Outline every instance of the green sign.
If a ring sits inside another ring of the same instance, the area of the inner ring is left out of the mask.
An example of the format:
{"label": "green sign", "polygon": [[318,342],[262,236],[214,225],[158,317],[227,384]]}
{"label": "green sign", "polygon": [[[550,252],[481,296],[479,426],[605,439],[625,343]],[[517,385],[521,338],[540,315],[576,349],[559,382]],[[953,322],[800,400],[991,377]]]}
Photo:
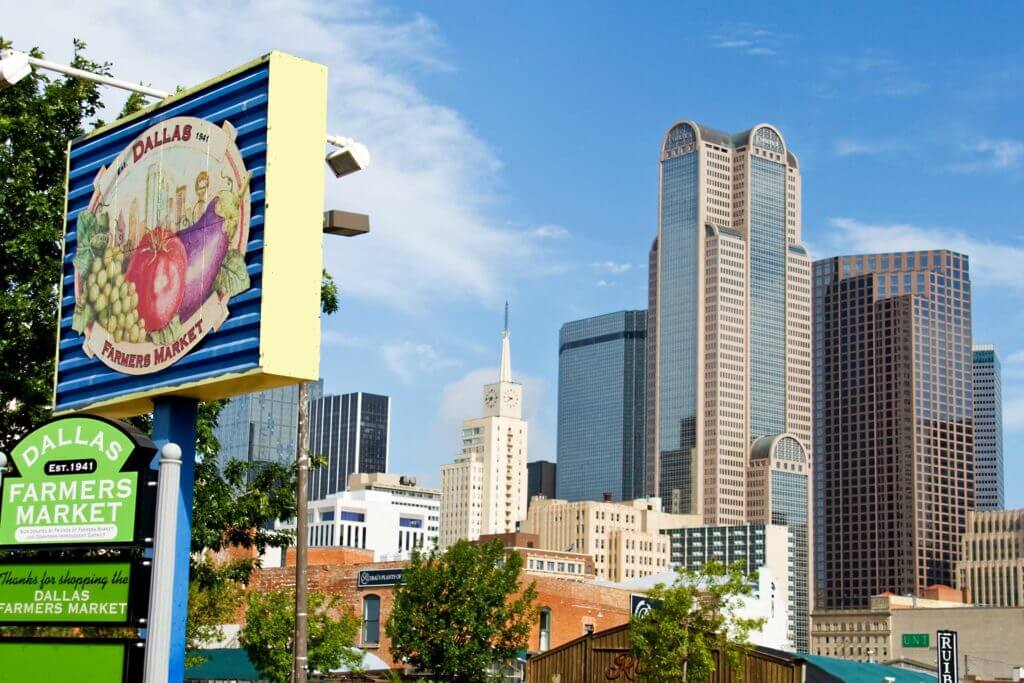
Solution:
{"label": "green sign", "polygon": [[[128,680],[129,660],[133,657],[135,648],[132,644],[121,641],[102,641],[90,640],[50,642],[0,639],[0,683],[22,683],[39,680],[42,675],[49,681],[73,681],[77,683],[121,683]],[[136,680],[142,680],[140,674]]]}
{"label": "green sign", "polygon": [[132,564],[128,562],[79,564],[20,564],[0,565],[0,624],[35,623],[72,623],[77,624],[96,623],[121,624],[130,622],[129,601],[132,590]]}
{"label": "green sign", "polygon": [[91,416],[76,416],[57,419],[39,427],[22,439],[11,451],[11,470],[3,476],[0,488],[0,547],[22,547],[91,544],[113,545],[135,543],[139,530],[137,510],[140,483],[156,450],[149,440],[126,424]]}
{"label": "green sign", "polygon": [[902,635],[902,647],[907,648],[926,648],[930,647],[930,633],[907,633]]}

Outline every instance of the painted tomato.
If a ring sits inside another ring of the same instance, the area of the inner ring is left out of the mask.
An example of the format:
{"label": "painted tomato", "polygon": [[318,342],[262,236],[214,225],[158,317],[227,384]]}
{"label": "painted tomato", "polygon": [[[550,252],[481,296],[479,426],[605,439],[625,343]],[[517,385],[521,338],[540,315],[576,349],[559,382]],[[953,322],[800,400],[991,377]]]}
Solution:
{"label": "painted tomato", "polygon": [[138,294],[138,312],[145,325],[146,330],[150,332],[166,327],[178,311],[184,295],[187,257],[185,248],[179,237],[168,229],[154,228],[143,236],[132,255],[125,276],[126,280],[134,283]]}

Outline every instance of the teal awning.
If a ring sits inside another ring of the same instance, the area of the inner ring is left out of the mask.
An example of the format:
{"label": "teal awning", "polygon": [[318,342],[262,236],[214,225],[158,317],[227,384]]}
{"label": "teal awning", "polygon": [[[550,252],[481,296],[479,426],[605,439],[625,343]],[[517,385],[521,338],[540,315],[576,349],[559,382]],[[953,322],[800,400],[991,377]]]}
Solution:
{"label": "teal awning", "polygon": [[872,664],[845,660],[822,656],[799,653],[797,656],[805,660],[813,666],[845,683],[882,683],[887,676],[894,679],[895,683],[935,683],[937,678],[933,675],[922,673],[907,669],[877,664]]}
{"label": "teal awning", "polygon": [[195,651],[195,654],[203,656],[205,660],[201,665],[187,668],[185,674],[185,680],[207,681],[212,680],[241,681],[257,681],[262,680],[257,670],[250,661],[245,650],[240,648],[222,648],[220,649],[206,649]]}

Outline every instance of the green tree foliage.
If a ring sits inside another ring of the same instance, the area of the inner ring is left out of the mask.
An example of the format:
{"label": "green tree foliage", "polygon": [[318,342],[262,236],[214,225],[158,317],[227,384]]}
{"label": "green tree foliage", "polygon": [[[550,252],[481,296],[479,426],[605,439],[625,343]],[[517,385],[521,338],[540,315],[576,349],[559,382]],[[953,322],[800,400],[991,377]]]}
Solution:
{"label": "green tree foliage", "polygon": [[753,587],[741,561],[727,567],[713,560],[697,572],[679,567],[673,585],[658,584],[646,594],[660,604],[644,616],[631,618],[630,637],[646,680],[652,683],[697,683],[708,681],[715,669],[714,651],[722,652],[732,668],[741,669],[744,654],[749,651],[749,634],[763,625],[765,620],[743,618],[737,613],[745,598],[752,595]]}
{"label": "green tree foliage", "polygon": [[[16,439],[50,416],[56,325],[57,287],[61,271],[66,149],[70,140],[83,134],[102,107],[98,86],[75,78],[51,78],[37,70],[0,95],[0,265],[0,407],[0,450],[8,450]],[[83,55],[85,43],[76,40],[72,67],[107,74],[110,65],[92,62]],[[0,36],[0,50],[11,45]],[[42,53],[33,48],[32,56],[43,57]]]}
{"label": "green tree foliage", "polygon": [[402,585],[396,590],[391,614],[386,624],[386,633],[391,643],[391,655],[397,661],[403,660],[444,680],[456,683],[475,683],[488,680],[487,670],[493,665],[511,662],[518,650],[526,647],[531,627],[537,617],[535,584],[525,586],[519,581],[523,561],[518,553],[507,553],[500,541],[477,545],[459,541],[442,554],[435,549],[428,554],[415,553],[405,571]]}
{"label": "green tree foliage", "polygon": [[[249,594],[245,626],[240,633],[240,642],[263,677],[275,683],[286,683],[290,680],[293,668],[293,640],[295,625],[295,600],[294,589],[265,592],[253,592]],[[327,596],[312,590],[309,594],[308,643],[309,670],[326,673],[343,665],[353,672],[361,672],[362,652],[352,649],[361,621],[349,608],[344,608],[340,596]]]}

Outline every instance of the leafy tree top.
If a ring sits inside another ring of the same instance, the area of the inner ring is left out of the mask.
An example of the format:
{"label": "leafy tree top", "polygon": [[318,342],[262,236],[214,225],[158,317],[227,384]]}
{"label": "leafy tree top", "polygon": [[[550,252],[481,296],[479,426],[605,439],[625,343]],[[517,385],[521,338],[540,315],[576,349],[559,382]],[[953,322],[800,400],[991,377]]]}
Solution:
{"label": "leafy tree top", "polygon": [[753,587],[741,561],[727,567],[713,560],[696,572],[680,566],[672,585],[658,584],[646,593],[657,606],[644,616],[632,618],[630,629],[631,642],[647,681],[651,683],[703,682],[709,680],[716,667],[715,651],[719,651],[734,670],[741,670],[744,656],[750,649],[749,634],[764,625],[764,620],[742,617],[741,612],[746,599],[753,594]]}
{"label": "leafy tree top", "polygon": [[442,679],[459,683],[474,683],[487,680],[487,671],[493,665],[509,662],[527,645],[531,628],[537,616],[535,584],[524,586],[520,579],[522,560],[518,553],[507,553],[500,541],[475,545],[461,540],[442,553],[434,549],[428,554],[415,553],[405,571],[402,584],[395,592],[391,615],[386,625],[386,633],[391,643],[391,653],[396,661],[405,661]]}

